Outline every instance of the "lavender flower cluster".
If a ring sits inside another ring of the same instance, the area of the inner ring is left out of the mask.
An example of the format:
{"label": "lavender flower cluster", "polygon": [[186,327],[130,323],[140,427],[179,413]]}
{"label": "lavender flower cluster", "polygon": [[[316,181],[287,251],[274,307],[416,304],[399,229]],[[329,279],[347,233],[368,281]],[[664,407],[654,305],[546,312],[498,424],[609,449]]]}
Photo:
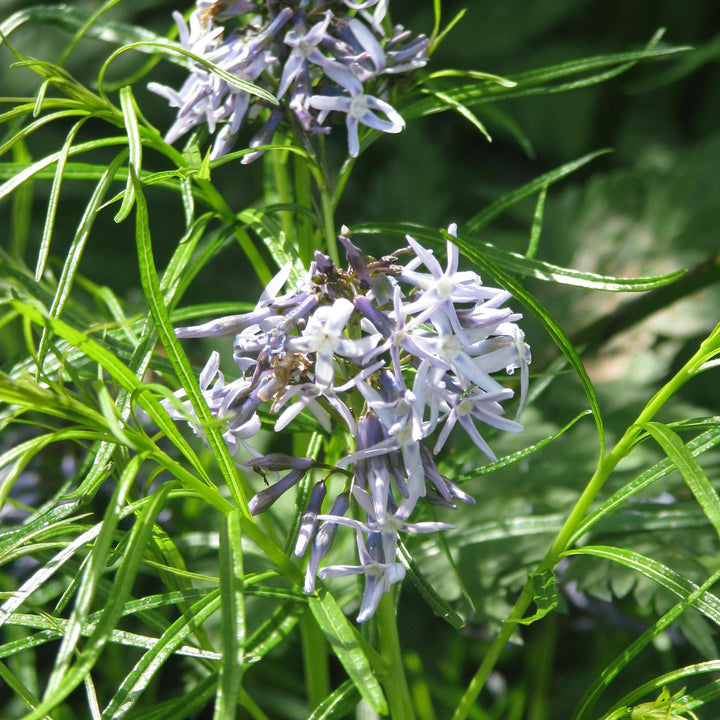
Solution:
{"label": "lavender flower cluster", "polygon": [[[330,112],[345,113],[350,156],[356,157],[359,151],[358,123],[383,132],[398,133],[404,129],[404,120],[385,99],[391,77],[426,65],[428,40],[423,34],[414,38],[399,24],[387,35],[383,26],[389,0],[342,1],[310,0],[251,2],[244,0],[198,0],[187,22],[180,13],[174,11],[181,47],[242,81],[249,81],[269,90],[284,104],[270,111],[268,118],[249,144],[251,148],[270,143],[286,109],[305,134],[325,134],[331,131],[325,123]],[[147,88],[167,99],[172,107],[178,108],[177,118],[165,137],[170,144],[194,127],[206,123],[211,134],[220,126],[209,159],[219,158],[231,149],[245,118],[261,112],[267,103],[245,92],[195,60],[190,62],[191,73],[179,91],[153,81]],[[224,28],[216,22],[239,18],[240,27],[225,37]],[[260,152],[246,155],[242,162],[254,161]],[[365,90],[371,82],[373,95]]]}
{"label": "lavender flower cluster", "polygon": [[[448,240],[445,269],[433,254],[407,235],[409,246],[379,260],[366,257],[345,234],[340,236],[350,267],[340,270],[330,258],[317,251],[310,270],[294,290],[282,293],[290,272],[289,264],[271,281],[253,311],[175,330],[180,338],[234,335],[234,360],[242,374],[228,383],[219,369],[219,354],[213,352],[199,379],[200,388],[213,414],[224,421],[224,438],[233,451],[243,448],[252,456],[243,466],[262,472],[286,473],[253,497],[248,506],[254,515],[265,510],[313,468],[331,471],[315,484],[301,522],[294,553],[301,557],[310,549],[304,590],[314,592],[316,579],[354,574],[365,575],[365,588],[358,620],[371,618],[383,593],[404,577],[405,567],[396,560],[398,532],[432,532],[450,527],[440,522],[410,522],[411,516],[420,498],[451,508],[457,500],[472,504],[474,500],[439,471],[434,458],[458,424],[485,455],[496,459],[478,426],[483,424],[508,432],[522,432],[521,424],[504,416],[502,402],[511,398],[514,391],[498,383],[495,373],[520,371],[519,413],[527,393],[530,352],[517,322],[522,316],[504,306],[511,294],[483,284],[475,272],[458,270],[458,248]],[[275,414],[274,429],[279,432],[307,409],[328,433],[339,419],[355,442],[354,451],[332,466],[277,453],[262,456],[247,442],[262,427],[258,411],[262,407]],[[355,530],[360,564],[319,567],[340,525]],[[327,513],[322,512],[330,474],[341,473],[347,482]],[[167,404],[176,419],[188,418],[189,403],[180,392],[183,409]],[[360,508],[363,521],[345,517],[352,497]],[[405,265],[399,263],[403,255],[413,256]]]}

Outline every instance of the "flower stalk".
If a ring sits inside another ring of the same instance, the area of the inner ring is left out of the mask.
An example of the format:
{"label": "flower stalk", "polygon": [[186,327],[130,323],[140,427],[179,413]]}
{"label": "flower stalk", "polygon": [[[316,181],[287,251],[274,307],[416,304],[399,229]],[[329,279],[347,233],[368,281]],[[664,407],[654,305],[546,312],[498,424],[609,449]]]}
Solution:
{"label": "flower stalk", "polygon": [[392,594],[386,594],[379,603],[376,618],[381,653],[389,668],[386,676],[379,678],[386,694],[390,711],[390,717],[394,720],[415,720],[415,714],[408,686],[401,650],[397,625],[397,616]]}

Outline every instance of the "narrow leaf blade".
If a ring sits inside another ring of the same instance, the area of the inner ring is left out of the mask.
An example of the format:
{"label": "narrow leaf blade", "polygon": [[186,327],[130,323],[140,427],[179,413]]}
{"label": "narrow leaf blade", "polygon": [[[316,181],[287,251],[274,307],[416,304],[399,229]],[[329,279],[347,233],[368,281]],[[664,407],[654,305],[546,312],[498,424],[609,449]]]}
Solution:
{"label": "narrow leaf blade", "polygon": [[308,598],[309,605],[314,616],[331,647],[360,693],[373,710],[381,714],[388,713],[387,705],[381,688],[373,673],[369,660],[363,651],[362,646],[356,632],[330,594],[321,589],[318,594]]}

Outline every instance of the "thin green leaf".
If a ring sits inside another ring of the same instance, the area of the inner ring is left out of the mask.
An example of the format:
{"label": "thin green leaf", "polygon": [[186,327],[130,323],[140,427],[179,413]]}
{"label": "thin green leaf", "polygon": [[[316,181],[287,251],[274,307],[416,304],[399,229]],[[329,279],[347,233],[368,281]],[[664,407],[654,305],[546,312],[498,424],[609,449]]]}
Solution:
{"label": "thin green leaf", "polygon": [[542,229],[542,224],[545,202],[548,188],[548,184],[545,184],[540,191],[536,205],[533,220],[528,248],[525,254],[526,259],[531,260],[535,258],[539,246],[539,242]]}
{"label": "thin green leaf", "polygon": [[[554,283],[613,292],[640,292],[670,284],[682,276],[685,271],[679,270],[665,275],[634,278],[626,278],[607,276],[560,267],[545,262],[529,259],[522,255],[502,250],[491,244],[472,239],[461,232],[460,235],[463,239],[459,242],[451,238],[455,244],[474,248],[480,253],[493,261],[493,265],[516,274]],[[370,235],[383,234],[403,235],[410,234],[416,239],[439,243],[443,237],[438,230],[413,223],[367,223],[352,227],[353,233]]]}
{"label": "thin green leaf", "polygon": [[440,30],[441,17],[441,13],[442,5],[441,0],[433,0],[433,27],[432,31],[430,35],[430,47],[432,47],[435,40]]}
{"label": "thin green leaf", "polygon": [[447,94],[439,90],[428,89],[424,91],[435,97],[440,101],[446,103],[448,107],[454,110],[468,121],[485,137],[488,142],[493,142],[490,134],[482,123],[470,109]]}
{"label": "thin green leaf", "polygon": [[59,199],[60,190],[69,153],[77,133],[85,122],[85,117],[74,125],[69,132],[66,140],[58,156],[56,168],[50,193],[41,242],[35,272],[35,281],[39,283],[43,275],[48,255]]}
{"label": "thin green leaf", "polygon": [[573,713],[572,720],[580,720],[587,712],[593,708],[600,696],[622,669],[628,665],[637,655],[674,622],[705,592],[711,589],[720,579],[720,570],[712,575],[695,591],[676,604],[646,631],[626,648],[608,665],[604,669],[585,694]]}
{"label": "thin green leaf", "polygon": [[185,218],[186,227],[190,227],[193,222],[195,214],[195,209],[193,191],[193,185],[190,177],[185,177],[180,179],[181,194]]}
{"label": "thin green leaf", "polygon": [[[699,587],[688,578],[661,563],[634,551],[626,549],[607,546],[588,545],[583,547],[566,551],[562,556],[587,555],[609,560],[641,573],[679,597],[685,599],[697,591]],[[720,598],[709,592],[699,594],[693,605],[716,625],[720,625]]]}
{"label": "thin green leaf", "polygon": [[474,70],[446,69],[442,69],[428,74],[421,82],[425,82],[443,78],[467,78],[477,80],[490,81],[507,88],[511,88],[516,87],[517,83],[504,77],[495,74]]}
{"label": "thin green leaf", "polygon": [[[632,497],[675,470],[675,466],[671,460],[667,458],[654,465],[616,492],[601,505],[584,518],[568,543],[569,548],[576,545],[578,540],[602,520],[615,515],[619,507]],[[720,432],[716,430],[709,430],[687,443],[687,449],[692,457],[696,457],[716,447],[720,442]]]}
{"label": "thin green leaf", "polygon": [[239,511],[233,511],[226,516],[220,527],[220,580],[223,656],[216,696],[213,720],[235,720],[242,676],[246,668],[244,660],[245,650],[245,623],[242,539]]}
{"label": "thin green leaf", "polygon": [[239,478],[237,469],[230,455],[229,450],[200,390],[195,376],[180,343],[175,336],[161,292],[151,246],[147,208],[141,187],[131,166],[130,170],[135,185],[136,201],[136,239],[142,284],[158,334],[170,361],[193,407],[194,412],[202,425],[208,442],[234,500],[246,516],[251,517]]}
{"label": "thin green leaf", "polygon": [[[113,161],[97,185],[84,212],[70,247],[68,251],[56,292],[49,313],[51,317],[59,317],[68,299],[77,269],[87,241],[103,200],[114,178],[115,174],[126,156],[123,150]],[[42,368],[45,354],[48,348],[49,335],[44,330],[38,353],[38,370]]]}
{"label": "thin green leaf", "polygon": [[181,57],[179,64],[188,67],[193,63],[198,63],[210,72],[216,75],[231,87],[242,92],[255,96],[269,103],[273,106],[277,106],[279,102],[272,93],[252,83],[224,70],[218,65],[186,49],[180,45],[167,40],[149,42],[145,41],[132,43],[120,48],[112,53],[104,63],[99,72],[97,84],[100,95],[104,97],[103,83],[106,72],[111,62],[123,53],[133,50],[139,50],[162,55],[177,63]]}
{"label": "thin green leaf", "polygon": [[[57,121],[62,121],[80,116],[86,119],[89,115],[88,110],[83,108],[74,108],[70,109],[66,109],[45,115],[15,130],[0,147],[0,156],[2,156],[22,142],[35,132],[40,130],[50,123]],[[22,164],[20,159],[16,159],[16,165],[27,167],[29,163],[27,159]],[[6,116],[6,120],[11,118]]]}
{"label": "thin green leaf", "polygon": [[[443,30],[436,34],[434,29],[434,37],[429,46],[428,51],[428,55],[431,55],[437,47],[445,38],[448,34],[460,21],[464,16],[466,12],[466,9],[461,9],[446,26]],[[435,17],[437,18],[436,22],[439,22],[439,14]]]}
{"label": "thin green leaf", "polygon": [[[104,710],[102,716],[103,720],[120,720],[126,716],[157,673],[177,649],[193,631],[195,626],[200,626],[221,606],[220,591],[214,590],[206,597],[195,603],[189,611],[170,626],[153,648],[143,655],[126,677]],[[27,718],[27,720],[39,720],[39,718]]]}
{"label": "thin green leaf", "polygon": [[475,234],[510,207],[555,183],[586,165],[598,157],[608,154],[612,150],[602,149],[585,155],[575,160],[558,167],[541,175],[519,188],[504,195],[486,208],[468,220],[459,230],[463,235]]}
{"label": "thin green leaf", "polygon": [[[620,75],[642,61],[668,58],[678,53],[690,51],[691,47],[676,47],[655,49],[664,31],[658,31],[644,50],[585,58],[527,72],[507,78],[513,84],[509,87],[490,81],[474,83],[448,89],[446,93],[451,97],[469,107],[484,103],[539,94],[550,94],[569,91],[594,85]],[[403,108],[401,112],[404,118],[408,119],[441,112],[447,108],[446,104],[429,99],[423,99]],[[565,82],[558,82],[573,76],[581,76],[587,73],[594,73],[585,77]]]}
{"label": "thin green leaf", "polygon": [[341,685],[335,690],[322,702],[318,705],[307,720],[333,720],[350,716],[354,708],[356,708],[360,700],[360,695],[354,683],[350,679]]}
{"label": "thin green leaf", "polygon": [[373,710],[381,714],[388,714],[387,704],[380,686],[373,672],[367,656],[363,651],[362,643],[355,629],[348,621],[331,595],[324,590],[320,590],[316,595],[309,596],[308,602],[315,618],[333,651],[340,661],[361,695]]}
{"label": "thin green leaf", "polygon": [[[11,226],[10,231],[10,243],[11,253],[16,257],[20,258],[25,256],[32,218],[33,201],[35,196],[33,183],[29,182],[20,187],[15,193],[12,202]],[[17,162],[28,162],[31,157],[28,149],[24,141],[20,141],[13,146],[13,159]]]}
{"label": "thin green leaf", "polygon": [[683,276],[686,271],[681,269],[663,275],[632,278],[605,276],[590,272],[583,272],[557,266],[541,261],[531,259],[515,253],[500,250],[488,243],[481,243],[474,240],[470,243],[479,248],[504,269],[517,274],[548,282],[609,292],[643,292],[671,284]]}
{"label": "thin green leaf", "polygon": [[[142,155],[142,146],[135,108],[135,101],[130,86],[125,86],[120,91],[120,101],[128,139],[129,155],[129,161],[138,175],[141,171]],[[134,201],[134,188],[131,174],[128,172],[127,184],[124,192],[122,204],[114,219],[118,224],[129,215]]]}
{"label": "thin green leaf", "polygon": [[658,443],[680,473],[720,537],[720,497],[715,489],[711,484],[702,468],[689,451],[678,435],[667,426],[657,422],[648,422],[640,426]]}
{"label": "thin green leaf", "polygon": [[710,417],[690,418],[669,423],[666,425],[674,431],[685,431],[702,430],[710,428],[720,428],[720,416],[708,416]]}

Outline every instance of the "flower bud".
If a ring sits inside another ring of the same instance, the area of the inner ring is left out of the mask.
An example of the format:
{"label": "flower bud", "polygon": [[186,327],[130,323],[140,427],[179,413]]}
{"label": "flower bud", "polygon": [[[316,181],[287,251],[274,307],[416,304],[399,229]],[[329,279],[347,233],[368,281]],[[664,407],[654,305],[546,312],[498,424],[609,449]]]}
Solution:
{"label": "flower bud", "polygon": [[[315,585],[319,564],[332,545],[337,529],[337,524],[329,520],[327,520],[322,523],[317,531],[312,545],[310,559],[306,571],[304,587],[304,591],[309,594],[315,591]],[[331,509],[330,514],[336,516],[343,517],[349,506],[349,493],[345,492],[337,497]]]}
{"label": "flower bud", "polygon": [[285,492],[299,482],[307,470],[296,469],[291,471],[277,482],[254,495],[248,504],[248,507],[252,515],[256,515],[266,510]]}
{"label": "flower bud", "polygon": [[360,283],[361,287],[368,289],[371,285],[371,280],[368,269],[366,257],[359,248],[352,243],[349,238],[339,234],[338,239],[345,249],[348,263],[354,272]]}
{"label": "flower bud", "polygon": [[325,497],[327,489],[324,482],[319,482],[314,487],[306,510],[301,519],[300,527],[295,547],[294,553],[297,557],[301,557],[305,552],[318,527],[318,523],[317,516],[321,509],[322,503]]}

